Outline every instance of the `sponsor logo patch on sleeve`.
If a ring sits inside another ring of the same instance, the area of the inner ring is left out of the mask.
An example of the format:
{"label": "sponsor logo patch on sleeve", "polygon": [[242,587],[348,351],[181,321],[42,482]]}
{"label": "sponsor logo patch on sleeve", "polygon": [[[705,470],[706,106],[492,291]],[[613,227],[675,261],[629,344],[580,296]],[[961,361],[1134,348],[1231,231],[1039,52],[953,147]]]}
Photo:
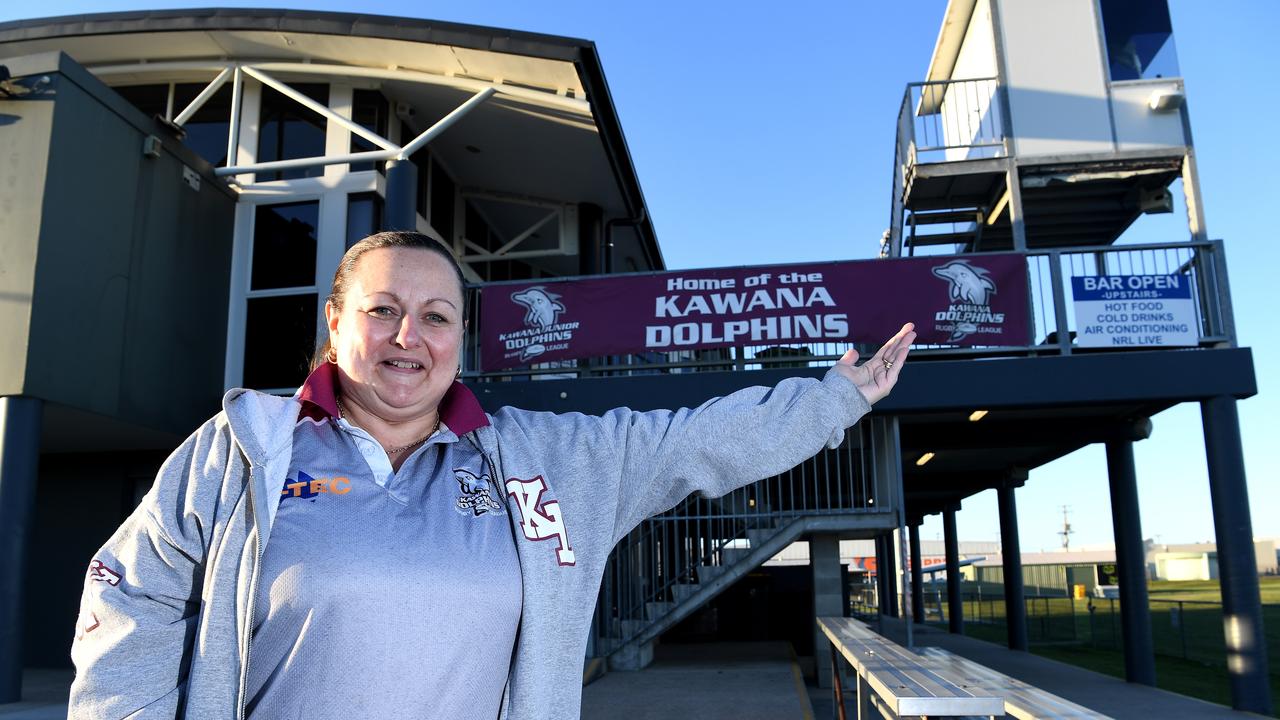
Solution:
{"label": "sponsor logo patch on sleeve", "polygon": [[118,572],[107,566],[100,560],[94,559],[91,563],[88,571],[90,580],[96,582],[104,582],[112,586],[118,586],[122,579],[122,575]]}

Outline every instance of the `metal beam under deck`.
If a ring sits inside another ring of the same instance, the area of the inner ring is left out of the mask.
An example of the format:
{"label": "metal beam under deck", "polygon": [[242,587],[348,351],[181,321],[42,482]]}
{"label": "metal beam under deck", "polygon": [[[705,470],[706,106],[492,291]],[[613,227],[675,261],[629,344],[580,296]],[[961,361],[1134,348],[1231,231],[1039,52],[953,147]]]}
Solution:
{"label": "metal beam under deck", "polygon": [[[875,408],[882,413],[922,413],[951,410],[1088,406],[1127,403],[1169,404],[1218,396],[1249,397],[1258,392],[1250,348],[1215,348],[1207,349],[1094,352],[1081,352],[1068,356],[1014,357],[971,359],[931,359],[921,353],[913,357],[893,394]],[[826,368],[698,372],[520,382],[469,383],[485,410],[494,411],[508,405],[531,410],[598,414],[620,406],[639,410],[690,407],[748,386],[771,385],[792,376],[822,377]]]}
{"label": "metal beam under deck", "polygon": [[[894,393],[876,406],[876,412],[899,415],[906,512],[913,518],[935,513],[978,493],[1092,443],[1141,440],[1151,433],[1150,417],[1174,404],[1221,396],[1242,398],[1257,394],[1252,355],[1249,348],[1083,352],[1067,356],[949,359],[921,354],[913,358]],[[620,405],[639,410],[693,406],[750,385],[771,385],[791,376],[822,377],[823,368],[687,373],[528,382],[478,383],[472,385],[482,404],[491,412],[504,405],[547,411],[601,413]],[[990,413],[979,422],[969,422],[969,414],[979,408]],[[915,465],[925,451],[937,454],[926,466]]]}

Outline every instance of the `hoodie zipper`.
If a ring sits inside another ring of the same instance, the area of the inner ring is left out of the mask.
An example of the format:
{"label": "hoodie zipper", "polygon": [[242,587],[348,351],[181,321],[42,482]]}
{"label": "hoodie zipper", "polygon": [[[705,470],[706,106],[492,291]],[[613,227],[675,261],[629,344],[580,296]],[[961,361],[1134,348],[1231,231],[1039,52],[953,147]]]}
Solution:
{"label": "hoodie zipper", "polygon": [[261,528],[254,499],[253,485],[255,481],[254,474],[251,470],[248,491],[249,510],[252,514],[254,529],[255,560],[249,588],[249,596],[241,644],[244,650],[241,662],[238,698],[238,720],[244,720],[247,701],[247,675],[253,637],[252,628],[256,610],[257,587],[261,568]]}
{"label": "hoodie zipper", "polygon": [[[518,544],[520,535],[516,526],[516,521],[507,504],[507,493],[505,483],[499,473],[498,468],[490,452],[487,452],[480,442],[476,430],[465,434],[466,439],[485,461],[490,469],[492,481],[499,494],[498,504],[502,507],[503,513],[507,516],[509,529],[512,534],[513,542],[517,544],[516,550],[518,556],[519,550]],[[511,703],[510,692],[510,671],[504,684],[500,701],[498,720],[507,720]],[[510,670],[514,671],[516,649],[513,645],[512,652],[512,662]],[[523,606],[519,623],[523,624]],[[519,626],[515,642],[519,644]],[[520,580],[523,586],[523,576]],[[523,572],[521,567],[518,572]]]}

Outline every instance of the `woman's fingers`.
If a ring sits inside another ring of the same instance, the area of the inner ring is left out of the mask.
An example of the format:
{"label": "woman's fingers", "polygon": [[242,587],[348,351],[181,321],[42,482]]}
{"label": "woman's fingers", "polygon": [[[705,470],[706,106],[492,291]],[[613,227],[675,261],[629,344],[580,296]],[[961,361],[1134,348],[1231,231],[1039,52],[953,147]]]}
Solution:
{"label": "woman's fingers", "polygon": [[905,323],[897,333],[884,344],[872,359],[883,362],[886,359],[896,363],[896,354],[909,334],[914,338],[914,323]]}

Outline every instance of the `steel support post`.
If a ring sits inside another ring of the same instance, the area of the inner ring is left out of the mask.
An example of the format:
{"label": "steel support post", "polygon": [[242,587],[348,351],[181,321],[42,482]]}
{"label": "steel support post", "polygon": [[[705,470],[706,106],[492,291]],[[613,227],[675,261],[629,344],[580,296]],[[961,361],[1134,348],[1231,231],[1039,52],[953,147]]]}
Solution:
{"label": "steel support post", "polygon": [[1227,660],[1233,708],[1271,716],[1273,707],[1269,683],[1267,648],[1265,641],[1251,519],[1236,399],[1224,396],[1204,400],[1201,405],[1212,508],[1215,527]]}
{"label": "steel support post", "polygon": [[1026,252],[1028,243],[1025,225],[1025,216],[1022,202],[1020,176],[1016,161],[1010,158],[1007,165],[1006,174],[1007,191],[1009,195],[1009,200],[1007,210],[1010,218],[1013,248],[1015,252]]}
{"label": "steel support post", "polygon": [[912,620],[917,623],[923,623],[925,619],[923,596],[923,565],[918,524],[911,524],[909,528],[911,584],[911,594]]}
{"label": "steel support post", "polygon": [[887,605],[887,615],[895,618],[899,616],[898,577],[897,558],[895,539],[896,532],[884,536],[885,558],[885,573]]}
{"label": "steel support post", "polygon": [[839,553],[839,536],[834,534],[816,534],[809,538],[814,603],[812,629],[813,630],[816,680],[820,688],[831,687],[832,677],[831,668],[821,661],[821,649],[831,643],[815,621],[819,617],[843,617],[849,613],[843,606],[843,582]]}
{"label": "steel support post", "polygon": [[945,554],[946,562],[949,632],[963,635],[963,608],[961,598],[961,584],[956,519],[956,513],[959,509],[959,503],[945,509],[943,513]]}
{"label": "steel support post", "polygon": [[383,230],[417,231],[417,165],[407,160],[388,161],[386,171],[386,192]]}
{"label": "steel support post", "polygon": [[1120,596],[1121,623],[1126,681],[1155,686],[1154,654],[1147,587],[1146,556],[1141,528],[1135,466],[1132,440],[1107,442],[1106,449]]}
{"label": "steel support post", "polygon": [[23,630],[26,624],[23,607],[26,572],[26,558],[36,494],[42,408],[42,401],[34,398],[8,396],[0,398],[0,561],[6,569],[8,580],[0,591],[0,704],[21,701],[23,664]]}
{"label": "steel support post", "polygon": [[1025,651],[1028,647],[1024,590],[1014,484],[1001,485],[997,490],[1001,538],[1001,547],[1003,566],[1003,578],[1008,648]]}
{"label": "steel support post", "polygon": [[885,554],[883,538],[877,535],[874,539],[874,545],[876,568],[876,583],[877,615],[886,615],[888,602],[886,591],[885,568]]}

